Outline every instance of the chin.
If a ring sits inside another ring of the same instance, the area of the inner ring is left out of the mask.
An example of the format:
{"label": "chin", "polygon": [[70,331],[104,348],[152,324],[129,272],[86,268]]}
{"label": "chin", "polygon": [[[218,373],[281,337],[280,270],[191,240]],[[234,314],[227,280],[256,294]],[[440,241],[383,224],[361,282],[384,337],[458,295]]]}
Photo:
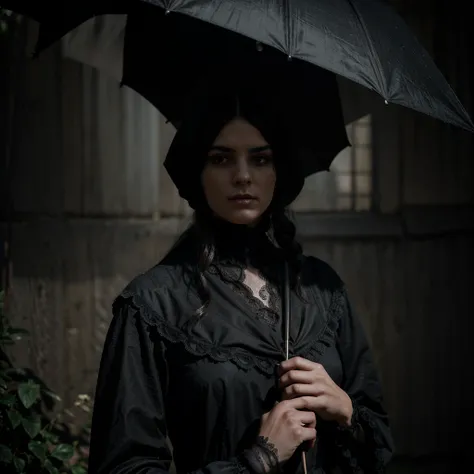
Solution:
{"label": "chin", "polygon": [[248,225],[250,226],[255,224],[259,221],[261,217],[261,213],[254,210],[240,210],[242,211],[229,213],[224,219],[233,224],[240,225]]}

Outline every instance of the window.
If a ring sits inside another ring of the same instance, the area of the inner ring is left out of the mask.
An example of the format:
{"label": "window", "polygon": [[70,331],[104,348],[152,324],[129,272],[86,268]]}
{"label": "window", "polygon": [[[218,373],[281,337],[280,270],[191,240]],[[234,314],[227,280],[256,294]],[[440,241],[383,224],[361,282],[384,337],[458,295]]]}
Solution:
{"label": "window", "polygon": [[347,125],[347,129],[349,140],[352,145],[343,150],[337,155],[332,164],[329,172],[321,172],[307,178],[304,188],[300,195],[291,207],[294,212],[313,212],[368,211],[372,209],[373,203],[372,183],[373,179],[372,130],[371,116],[367,115]]}

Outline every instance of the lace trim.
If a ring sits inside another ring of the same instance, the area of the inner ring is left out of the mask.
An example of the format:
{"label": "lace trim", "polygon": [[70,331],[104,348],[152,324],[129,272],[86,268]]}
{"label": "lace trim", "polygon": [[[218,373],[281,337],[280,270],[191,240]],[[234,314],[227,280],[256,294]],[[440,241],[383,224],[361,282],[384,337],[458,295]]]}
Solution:
{"label": "lace trim", "polygon": [[[124,292],[121,297],[125,299],[131,299],[134,305],[139,308],[146,323],[157,330],[161,337],[173,344],[181,343],[187,352],[198,357],[207,357],[216,362],[223,362],[230,361],[243,370],[248,371],[255,368],[263,374],[270,377],[274,377],[276,366],[280,362],[257,356],[244,349],[236,347],[230,348],[224,348],[201,339],[196,339],[183,330],[169,323],[162,315],[151,308],[142,297],[133,293]],[[339,324],[344,311],[345,293],[342,289],[334,293],[328,312],[328,320],[310,348],[301,357],[318,362],[327,348],[334,344],[335,338]]]}
{"label": "lace trim", "polygon": [[[259,291],[259,297],[256,297],[251,289],[244,283],[245,277],[245,270],[242,266],[212,265],[209,270],[212,274],[220,276],[223,280],[231,286],[233,290],[243,297],[254,311],[257,318],[263,321],[273,327],[277,326],[281,312],[281,300],[278,290],[274,285],[270,284],[261,272],[256,269],[257,274],[264,283],[262,287]],[[267,300],[267,304],[265,304],[264,300]]]}
{"label": "lace trim", "polygon": [[241,455],[240,457],[239,455],[233,463],[233,472],[236,474],[249,474],[250,471],[244,460]]}
{"label": "lace trim", "polygon": [[[384,444],[383,440],[373,416],[368,408],[359,405],[353,400],[353,414],[351,426],[349,428],[338,426],[336,431],[340,434],[336,438],[336,445],[352,470],[353,474],[365,473],[368,467],[362,466],[358,458],[354,453],[361,450],[355,446],[351,451],[350,446],[354,443],[367,445],[369,450],[373,453],[369,461],[371,463],[370,472],[374,474],[385,474],[386,470],[386,465],[384,457]],[[362,431],[364,440],[360,440],[360,431]]]}
{"label": "lace trim", "polygon": [[247,350],[239,348],[223,348],[203,340],[194,338],[182,330],[172,325],[160,314],[152,309],[139,295],[126,293],[121,296],[126,299],[131,299],[134,305],[139,308],[145,321],[149,326],[154,327],[163,338],[174,344],[181,343],[187,352],[198,357],[208,357],[216,362],[222,362],[231,361],[240,368],[246,371],[255,368],[265,375],[269,376],[273,376],[275,372],[275,368],[278,362],[250,354]]}
{"label": "lace trim", "polygon": [[253,446],[242,453],[242,457],[244,461],[249,467],[254,474],[280,474],[281,471],[277,448],[271,443],[267,437],[258,436]]}
{"label": "lace trim", "polygon": [[357,418],[363,427],[366,425],[371,429],[369,430],[364,429],[364,433],[366,437],[370,434],[371,440],[371,444],[375,447],[374,454],[375,459],[374,462],[374,472],[377,474],[382,474],[386,471],[384,455],[383,440],[375,422],[368,408],[356,405]]}

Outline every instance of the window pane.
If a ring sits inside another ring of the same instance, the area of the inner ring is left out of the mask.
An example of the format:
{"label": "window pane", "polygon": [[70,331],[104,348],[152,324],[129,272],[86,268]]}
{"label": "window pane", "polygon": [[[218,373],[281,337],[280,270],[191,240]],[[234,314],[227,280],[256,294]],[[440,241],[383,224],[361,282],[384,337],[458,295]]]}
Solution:
{"label": "window pane", "polygon": [[353,192],[353,180],[352,175],[342,174],[340,174],[337,178],[339,195],[340,194],[344,194],[351,195]]}
{"label": "window pane", "polygon": [[371,200],[370,196],[357,196],[356,201],[356,205],[355,207],[357,211],[367,211],[371,209]]}
{"label": "window pane", "polygon": [[356,194],[359,195],[368,195],[371,193],[372,189],[372,180],[371,176],[367,175],[360,175],[356,176]]}
{"label": "window pane", "polygon": [[367,173],[371,171],[372,165],[372,151],[370,147],[364,146],[356,147],[353,151],[355,159],[356,173]]}
{"label": "window pane", "polygon": [[347,147],[341,151],[335,158],[332,163],[330,167],[331,172],[341,173],[350,173],[352,168],[352,156],[351,147]]}
{"label": "window pane", "polygon": [[307,178],[304,189],[291,207],[293,210],[298,211],[308,212],[316,210],[323,211],[327,211],[335,209],[337,206],[337,199],[338,191],[336,179],[337,175],[332,172],[321,172]]}
{"label": "window pane", "polygon": [[370,145],[372,141],[372,131],[371,127],[369,122],[369,124],[357,125],[353,127],[352,134],[352,141],[360,145]]}
{"label": "window pane", "polygon": [[353,200],[351,196],[348,196],[340,195],[338,199],[338,203],[337,210],[343,211],[348,210],[352,210],[353,206]]}

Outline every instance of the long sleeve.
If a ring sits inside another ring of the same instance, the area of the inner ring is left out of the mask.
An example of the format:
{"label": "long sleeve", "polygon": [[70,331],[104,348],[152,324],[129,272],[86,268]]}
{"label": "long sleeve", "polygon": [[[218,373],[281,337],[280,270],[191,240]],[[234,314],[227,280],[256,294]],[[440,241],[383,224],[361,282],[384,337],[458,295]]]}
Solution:
{"label": "long sleeve", "polygon": [[327,425],[326,447],[332,458],[344,473],[384,473],[392,456],[393,444],[388,422],[388,418],[383,405],[382,389],[372,355],[362,325],[354,313],[345,291],[340,293],[340,300],[338,306],[340,313],[339,325],[337,333],[338,348],[343,366],[343,380],[341,388],[349,395],[353,403],[353,414],[351,428],[343,428],[333,423]]}
{"label": "long sleeve", "polygon": [[[166,387],[168,376],[163,341],[153,332],[153,328],[143,316],[144,309],[134,304],[133,299],[119,298],[114,305],[114,312],[103,349],[96,392],[92,426],[89,465],[89,474],[162,474],[169,470],[172,457],[166,442],[167,432],[165,410]],[[252,472],[249,451],[227,461],[213,462],[192,473],[218,474],[233,473],[248,474]]]}
{"label": "long sleeve", "polygon": [[141,472],[160,473],[169,469],[171,462],[171,454],[166,444],[166,425],[162,387],[166,377],[166,366],[159,343],[152,343],[148,329],[138,309],[123,302],[114,306],[114,314],[106,337],[101,360],[96,391],[92,424],[89,466],[89,472],[93,474],[112,473],[116,474]]}

